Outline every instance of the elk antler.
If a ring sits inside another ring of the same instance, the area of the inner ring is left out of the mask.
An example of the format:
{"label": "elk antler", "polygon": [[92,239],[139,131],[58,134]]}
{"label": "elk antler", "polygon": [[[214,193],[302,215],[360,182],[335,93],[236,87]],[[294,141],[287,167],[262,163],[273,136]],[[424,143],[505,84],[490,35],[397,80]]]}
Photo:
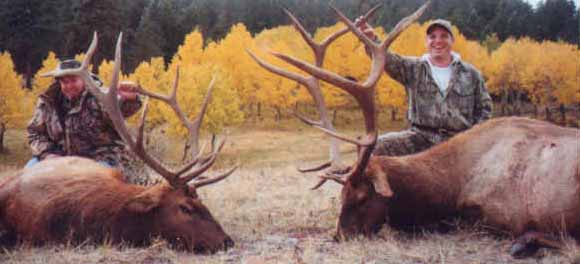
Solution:
{"label": "elk antler", "polygon": [[[90,46],[82,63],[81,68],[75,69],[70,69],[70,74],[80,75],[85,82],[89,91],[94,95],[104,108],[112,122],[116,131],[132,152],[134,153],[155,171],[165,178],[171,185],[177,188],[185,186],[191,181],[203,173],[213,165],[218,155],[225,143],[225,139],[216,147],[215,140],[212,140],[212,145],[210,153],[205,156],[199,153],[188,163],[176,171],[171,171],[163,166],[160,161],[145,151],[145,147],[143,142],[144,134],[144,123],[148,108],[148,98],[145,103],[139,125],[139,129],[136,139],[133,138],[126,125],[120,109],[120,104],[117,97],[117,89],[121,64],[121,51],[122,33],[120,33],[116,44],[114,70],[112,76],[111,85],[107,92],[102,91],[91,78],[88,66],[97,46],[97,33],[95,32]],[[177,74],[172,92],[170,96],[164,96],[148,92],[138,87],[138,92],[169,104],[177,114],[180,119],[188,128],[198,126],[201,121],[206,108],[209,94],[205,99],[199,115],[193,123],[188,122],[176,101],[177,84],[178,74]],[[204,179],[191,185],[199,187],[220,181],[231,175],[237,166],[223,174],[211,179]],[[213,78],[207,91],[210,93],[213,86]],[[194,140],[198,141],[196,133]]]}
{"label": "elk antler", "polygon": [[[249,55],[261,66],[270,72],[295,81],[306,87],[311,96],[312,96],[320,114],[320,121],[311,120],[301,115],[297,112],[294,113],[295,116],[306,124],[324,129],[328,131],[335,131],[331,120],[323,97],[318,78],[314,76],[303,76],[277,67],[262,60],[249,51]],[[340,37],[349,32],[349,28],[344,28],[331,34],[320,43],[316,43],[297,18],[288,10],[284,8],[284,12],[288,15],[294,26],[311,49],[315,56],[315,66],[322,67],[328,46]],[[310,172],[322,170],[327,168],[331,171],[343,170],[339,149],[339,143],[335,138],[331,138],[329,154],[330,154],[330,160],[320,165],[310,168],[299,168],[299,172]],[[365,14],[364,17],[366,19],[374,14],[381,5],[377,5]]]}
{"label": "elk antler", "polygon": [[215,81],[215,76],[213,76],[208,86],[206,95],[204,99],[198,115],[191,121],[189,121],[184,112],[180,108],[177,102],[177,91],[179,80],[179,65],[176,69],[176,73],[171,94],[166,96],[147,91],[140,86],[138,86],[137,91],[139,93],[159,100],[164,102],[170,106],[184,125],[188,131],[188,139],[185,144],[183,156],[182,160],[185,161],[191,149],[191,156],[194,157],[200,153],[199,144],[198,139],[202,122],[210,100]]}
{"label": "elk antler", "polygon": [[[406,28],[420,17],[429,5],[431,1],[428,1],[411,15],[401,20],[389,34],[385,40],[379,44],[375,43],[370,39],[349,19],[337,9],[332,7],[339,18],[348,28],[352,32],[368,47],[372,57],[371,70],[366,80],[362,83],[358,83],[350,80],[335,73],[323,69],[320,64],[314,65],[294,57],[274,52],[271,52],[273,55],[310,74],[314,77],[322,80],[334,85],[352,95],[356,100],[362,110],[365,121],[365,127],[366,135],[358,139],[352,139],[321,126],[317,126],[315,122],[306,122],[320,129],[330,135],[358,146],[358,155],[356,163],[345,173],[328,173],[322,176],[320,181],[313,189],[320,187],[329,179],[342,183],[346,182],[341,176],[346,175],[346,181],[358,181],[363,174],[375,145],[377,138],[376,115],[376,107],[374,99],[375,89],[377,83],[381,76],[385,66],[387,57],[386,51],[392,43]],[[375,12],[373,8],[369,13]]]}

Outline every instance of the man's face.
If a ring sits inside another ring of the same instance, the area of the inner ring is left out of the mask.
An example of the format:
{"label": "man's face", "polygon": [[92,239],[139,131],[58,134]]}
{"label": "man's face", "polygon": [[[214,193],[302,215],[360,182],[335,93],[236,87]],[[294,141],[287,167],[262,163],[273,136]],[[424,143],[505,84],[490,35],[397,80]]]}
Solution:
{"label": "man's face", "polygon": [[84,83],[81,77],[77,76],[63,76],[58,79],[58,80],[60,84],[62,93],[69,99],[75,99],[79,97],[83,92],[85,88],[84,87]]}
{"label": "man's face", "polygon": [[454,40],[450,33],[444,29],[440,27],[434,27],[431,31],[426,38],[426,44],[428,52],[433,59],[439,59],[446,58],[451,56],[451,51]]}

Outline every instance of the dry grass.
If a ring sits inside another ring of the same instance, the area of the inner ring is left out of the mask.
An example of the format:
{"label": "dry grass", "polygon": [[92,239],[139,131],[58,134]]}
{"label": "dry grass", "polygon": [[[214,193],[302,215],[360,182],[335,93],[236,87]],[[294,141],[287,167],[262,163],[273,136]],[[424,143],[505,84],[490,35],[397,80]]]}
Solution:
{"label": "dry grass", "polygon": [[[38,248],[25,247],[0,253],[0,263],[228,263],[546,263],[580,263],[580,253],[574,241],[567,240],[567,248],[561,252],[541,251],[537,258],[522,260],[513,260],[506,252],[510,243],[510,239],[491,236],[478,227],[455,224],[458,228],[448,233],[419,233],[411,234],[392,230],[386,227],[372,240],[362,238],[344,243],[336,243],[331,240],[339,208],[339,186],[330,182],[316,192],[308,189],[316,182],[315,175],[304,175],[297,172],[295,168],[301,161],[322,161],[326,156],[326,141],[323,135],[305,126],[269,128],[246,125],[232,131],[228,144],[224,150],[218,170],[239,161],[243,164],[241,169],[224,182],[201,190],[200,194],[205,203],[236,243],[235,247],[225,252],[207,256],[194,255],[170,250],[162,240],[147,248],[104,245],[61,245]],[[11,170],[25,162],[26,155],[9,156],[0,153],[0,171]],[[17,133],[11,133],[8,146],[13,153],[26,153],[26,150],[17,150],[20,145]],[[344,153],[352,159],[353,148],[344,145]]]}

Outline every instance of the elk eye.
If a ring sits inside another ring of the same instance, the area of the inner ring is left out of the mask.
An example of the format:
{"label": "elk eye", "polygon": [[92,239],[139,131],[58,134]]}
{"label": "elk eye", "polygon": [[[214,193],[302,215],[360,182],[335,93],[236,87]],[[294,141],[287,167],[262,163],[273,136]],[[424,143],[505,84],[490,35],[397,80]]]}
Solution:
{"label": "elk eye", "polygon": [[187,207],[188,206],[180,205],[180,209],[183,213],[188,214],[193,214],[193,210]]}

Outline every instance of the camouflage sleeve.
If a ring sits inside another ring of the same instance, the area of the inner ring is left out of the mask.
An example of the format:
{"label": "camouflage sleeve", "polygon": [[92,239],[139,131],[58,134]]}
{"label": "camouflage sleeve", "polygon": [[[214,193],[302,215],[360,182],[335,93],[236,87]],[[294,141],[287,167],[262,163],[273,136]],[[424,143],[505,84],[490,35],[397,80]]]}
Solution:
{"label": "camouflage sleeve", "polygon": [[475,106],[474,116],[476,123],[480,123],[491,118],[492,112],[492,101],[488,91],[486,87],[485,81],[481,75],[482,74],[478,74],[478,83],[476,91]]}
{"label": "camouflage sleeve", "polygon": [[392,53],[387,50],[387,58],[385,66],[385,71],[392,78],[407,87],[412,81],[415,75],[414,73],[417,63],[416,59],[409,58]]}
{"label": "camouflage sleeve", "polygon": [[127,118],[135,114],[142,106],[142,102],[139,96],[134,100],[121,100],[120,105],[121,103],[121,111],[123,115],[124,118]]}
{"label": "camouflage sleeve", "polygon": [[[385,71],[389,76],[397,81],[407,87],[410,82],[411,82],[414,75],[414,69],[417,64],[415,59],[409,58],[392,53],[387,50],[387,57],[385,67]],[[368,47],[365,47],[365,50],[368,56],[370,56],[370,51]],[[377,38],[374,42],[378,42]]]}
{"label": "camouflage sleeve", "polygon": [[33,156],[36,156],[42,159],[49,154],[63,154],[59,147],[57,143],[53,142],[48,135],[47,128],[47,114],[44,108],[44,103],[40,100],[39,100],[33,114],[33,116],[29,123],[27,127],[28,136],[28,140],[31,150]]}

